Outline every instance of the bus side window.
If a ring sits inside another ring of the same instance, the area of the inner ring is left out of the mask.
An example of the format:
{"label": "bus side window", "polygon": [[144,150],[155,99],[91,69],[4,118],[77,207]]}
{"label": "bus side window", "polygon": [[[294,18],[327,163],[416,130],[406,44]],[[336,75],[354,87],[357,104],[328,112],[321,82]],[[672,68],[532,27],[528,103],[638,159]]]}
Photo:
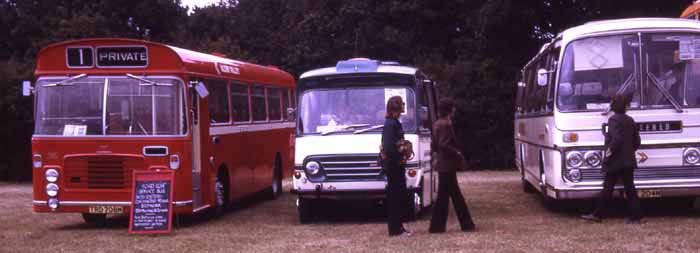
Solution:
{"label": "bus side window", "polygon": [[236,122],[251,122],[250,113],[250,107],[249,86],[245,84],[237,83],[232,83],[230,90],[231,95],[232,107],[233,120]]}
{"label": "bus side window", "polygon": [[267,90],[267,99],[269,119],[271,121],[279,121],[282,119],[281,106],[281,97],[282,97],[280,88],[268,87]]}
{"label": "bus side window", "polygon": [[258,122],[267,121],[267,107],[265,89],[262,85],[254,85],[251,90],[251,99],[252,107],[253,121]]}
{"label": "bus side window", "polygon": [[228,87],[227,83],[223,81],[218,81],[210,80],[206,82],[209,93],[208,99],[209,119],[211,123],[228,123],[230,118],[229,115],[229,100],[228,93],[229,95]]}
{"label": "bus side window", "polygon": [[281,93],[282,105],[281,103],[282,109],[282,117],[283,121],[290,121],[289,116],[287,110],[290,107],[289,102],[289,89],[287,88],[283,88],[281,89]]}
{"label": "bus side window", "polygon": [[423,80],[419,80],[419,101],[418,114],[420,122],[420,130],[425,131],[430,130],[432,126],[432,122],[429,107],[429,93],[428,95],[429,87],[424,84]]}

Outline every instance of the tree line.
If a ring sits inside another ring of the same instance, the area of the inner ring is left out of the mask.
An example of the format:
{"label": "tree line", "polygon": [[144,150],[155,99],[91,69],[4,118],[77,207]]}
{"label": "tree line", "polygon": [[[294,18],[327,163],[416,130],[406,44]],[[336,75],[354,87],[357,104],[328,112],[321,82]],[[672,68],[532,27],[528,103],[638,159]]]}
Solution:
{"label": "tree line", "polygon": [[676,17],[693,1],[689,0],[451,0],[435,1],[429,0],[223,0],[212,6],[190,9],[182,6],[179,0],[1,0],[0,6],[0,117],[4,123],[0,125],[0,179],[25,180],[31,178],[31,144],[33,99],[21,97],[20,81],[33,79],[33,69],[38,51],[51,43],[89,37],[123,37],[149,40],[203,52],[217,52],[232,58],[264,65],[275,65],[297,76],[306,70],[333,65],[340,59],[363,57],[392,61],[421,68],[439,84],[440,94],[454,98],[457,105],[455,129],[472,168],[513,169],[513,107],[516,79],[520,69],[537,51],[539,47],[564,29],[593,20],[633,17]]}

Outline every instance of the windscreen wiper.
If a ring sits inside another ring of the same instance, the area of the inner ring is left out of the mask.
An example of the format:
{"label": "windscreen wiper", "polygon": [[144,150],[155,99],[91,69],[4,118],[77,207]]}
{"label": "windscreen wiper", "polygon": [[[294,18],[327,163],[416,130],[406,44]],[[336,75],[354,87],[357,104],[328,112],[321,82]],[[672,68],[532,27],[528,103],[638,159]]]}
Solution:
{"label": "windscreen wiper", "polygon": [[330,134],[348,130],[351,129],[361,127],[365,127],[370,125],[368,124],[355,124],[351,125],[347,125],[343,126],[338,129],[335,129],[321,132],[320,134],[323,135],[328,135]]}
{"label": "windscreen wiper", "polygon": [[384,125],[377,125],[367,128],[354,131],[353,134],[358,134],[374,130],[379,129],[384,127]]}
{"label": "windscreen wiper", "polygon": [[45,84],[47,85],[43,85],[43,87],[54,87],[59,86],[72,85],[71,81],[72,82],[79,79],[87,76],[88,75],[83,73],[69,78],[61,81],[60,82]]}
{"label": "windscreen wiper", "polygon": [[[626,89],[633,83],[637,80],[638,70],[637,58],[635,54],[633,54],[634,70],[623,84],[617,91],[615,94],[616,96],[619,95],[623,94]],[[611,108],[609,103],[608,105],[605,109],[602,115],[606,115],[610,113]]]}
{"label": "windscreen wiper", "polygon": [[658,79],[654,74],[647,72],[647,75],[654,85],[661,93],[673,106],[677,112],[683,112],[683,111],[680,105],[667,90],[663,88]]}
{"label": "windscreen wiper", "polygon": [[126,76],[130,78],[138,80],[143,82],[145,83],[141,83],[138,85],[154,85],[156,86],[161,85],[166,86],[170,86],[173,84],[167,83],[159,83],[149,80],[139,77],[129,73],[126,73]]}

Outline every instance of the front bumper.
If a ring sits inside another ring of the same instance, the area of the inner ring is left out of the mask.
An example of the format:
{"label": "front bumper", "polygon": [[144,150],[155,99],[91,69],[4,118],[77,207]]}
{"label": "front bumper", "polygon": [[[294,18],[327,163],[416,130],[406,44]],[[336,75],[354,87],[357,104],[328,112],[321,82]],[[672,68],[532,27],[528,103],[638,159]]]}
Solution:
{"label": "front bumper", "polygon": [[[655,198],[678,197],[700,196],[700,186],[685,186],[681,187],[675,186],[671,187],[651,186],[636,186],[637,193],[640,198]],[[550,197],[556,199],[589,199],[598,197],[603,187],[576,189],[556,189],[551,186],[547,186],[545,194]],[[624,197],[624,187],[621,185],[616,185],[613,192],[613,197],[620,198]]]}
{"label": "front bumper", "polygon": [[[55,209],[49,208],[46,200],[33,200],[32,203],[34,212],[62,212],[85,213],[89,212],[89,207],[94,206],[118,206],[123,207],[123,213],[126,214],[130,212],[131,205],[131,201],[59,201],[59,207]],[[185,213],[192,212],[192,200],[187,200],[185,201],[173,201],[173,211],[176,213]]]}

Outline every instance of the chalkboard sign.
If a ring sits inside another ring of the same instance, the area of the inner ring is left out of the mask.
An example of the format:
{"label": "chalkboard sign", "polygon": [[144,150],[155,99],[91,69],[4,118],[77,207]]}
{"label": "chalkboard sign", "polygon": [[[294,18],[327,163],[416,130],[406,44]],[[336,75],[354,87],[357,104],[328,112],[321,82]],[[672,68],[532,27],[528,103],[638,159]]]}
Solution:
{"label": "chalkboard sign", "polygon": [[130,215],[130,219],[129,232],[143,234],[170,233],[172,225],[172,213],[173,183],[174,173],[169,170],[161,170],[157,171],[133,171],[132,194],[132,203]]}

